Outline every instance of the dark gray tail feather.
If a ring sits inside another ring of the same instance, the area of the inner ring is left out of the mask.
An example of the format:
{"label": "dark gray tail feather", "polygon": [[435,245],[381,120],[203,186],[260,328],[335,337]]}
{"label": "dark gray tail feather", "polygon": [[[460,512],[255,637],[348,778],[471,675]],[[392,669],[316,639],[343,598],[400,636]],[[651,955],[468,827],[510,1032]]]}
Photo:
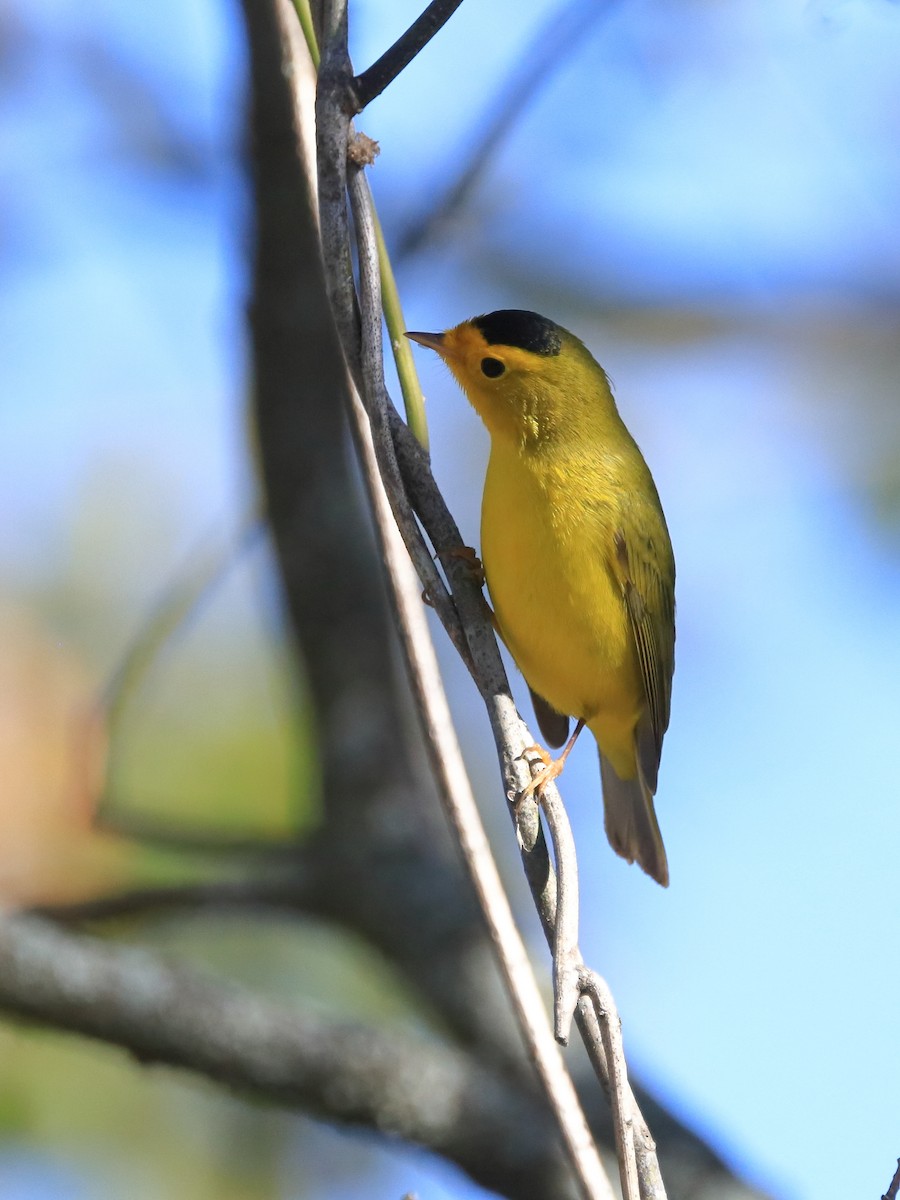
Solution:
{"label": "dark gray tail feather", "polygon": [[622,780],[601,752],[600,763],[604,802],[606,834],[612,848],[629,862],[637,862],[640,867],[663,887],[668,886],[669,876],[666,855],[654,808],[653,797],[640,769],[633,780]]}

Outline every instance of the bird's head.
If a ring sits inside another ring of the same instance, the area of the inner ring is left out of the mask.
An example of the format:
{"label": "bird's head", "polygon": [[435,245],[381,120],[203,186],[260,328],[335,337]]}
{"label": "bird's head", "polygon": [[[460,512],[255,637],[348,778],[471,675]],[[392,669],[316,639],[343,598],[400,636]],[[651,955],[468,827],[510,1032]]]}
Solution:
{"label": "bird's head", "polygon": [[408,332],[407,337],[440,354],[491,432],[527,441],[544,438],[558,428],[572,397],[584,392],[577,382],[587,363],[602,376],[602,371],[577,339],[549,319],[527,310],[506,309],[473,318],[442,333]]}

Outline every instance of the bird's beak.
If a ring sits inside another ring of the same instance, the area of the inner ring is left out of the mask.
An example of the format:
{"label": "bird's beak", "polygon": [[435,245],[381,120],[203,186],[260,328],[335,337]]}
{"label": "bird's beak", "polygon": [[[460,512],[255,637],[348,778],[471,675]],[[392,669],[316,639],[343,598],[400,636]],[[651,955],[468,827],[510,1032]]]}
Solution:
{"label": "bird's beak", "polygon": [[405,336],[410,339],[442,355],[446,353],[445,346],[445,333],[406,332]]}

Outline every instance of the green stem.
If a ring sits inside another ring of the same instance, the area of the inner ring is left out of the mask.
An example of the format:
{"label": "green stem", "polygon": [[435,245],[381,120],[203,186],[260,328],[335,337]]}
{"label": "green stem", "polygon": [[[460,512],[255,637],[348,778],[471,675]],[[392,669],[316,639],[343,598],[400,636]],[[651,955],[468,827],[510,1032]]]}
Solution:
{"label": "green stem", "polygon": [[430,448],[424,398],[415,367],[411,346],[405,335],[406,324],[404,320],[399,293],[380,221],[373,205],[373,210],[382,287],[382,306],[404,402],[407,423],[413,433],[426,451]]}
{"label": "green stem", "polygon": [[295,10],[299,20],[314,67],[318,70],[320,59],[320,54],[312,19],[309,0],[293,0]]}

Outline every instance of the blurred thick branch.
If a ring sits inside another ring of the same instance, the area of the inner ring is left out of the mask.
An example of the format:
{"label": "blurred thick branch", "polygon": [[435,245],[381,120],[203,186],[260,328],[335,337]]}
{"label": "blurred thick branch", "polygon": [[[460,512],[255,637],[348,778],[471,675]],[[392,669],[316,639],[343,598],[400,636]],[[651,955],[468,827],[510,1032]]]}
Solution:
{"label": "blurred thick branch", "polygon": [[248,1095],[338,1121],[351,1122],[414,1141],[452,1160],[483,1185],[516,1197],[535,1198],[567,1194],[567,1186],[543,1106],[462,1052],[440,1044],[346,1020],[335,1020],[310,1012],[280,1010],[248,990],[171,965],[146,950],[111,945],[83,935],[68,934],[34,917],[1,917],[0,922],[0,1011],[123,1047],[141,1063],[188,1068]]}
{"label": "blurred thick branch", "polygon": [[[288,80],[300,69],[290,50],[290,13],[266,0],[245,0],[252,69],[251,164],[257,225],[251,321],[255,381],[254,404],[268,515],[281,570],[283,592],[317,716],[323,793],[323,826],[301,855],[315,882],[308,887],[309,910],[354,928],[409,973],[465,1044],[479,1045],[492,1056],[516,1057],[515,1042],[500,1023],[501,1000],[480,921],[441,824],[428,771],[413,736],[408,693],[397,669],[396,642],[369,523],[347,458],[346,377],[329,312],[306,176],[298,150],[298,125]],[[287,76],[282,63],[294,63]]]}

